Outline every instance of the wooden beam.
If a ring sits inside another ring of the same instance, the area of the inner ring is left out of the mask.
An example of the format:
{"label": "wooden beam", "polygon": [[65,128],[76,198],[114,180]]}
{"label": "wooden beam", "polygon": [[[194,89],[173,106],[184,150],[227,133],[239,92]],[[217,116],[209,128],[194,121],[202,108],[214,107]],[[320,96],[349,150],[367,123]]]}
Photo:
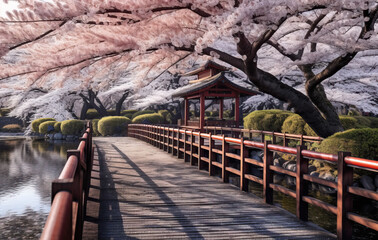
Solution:
{"label": "wooden beam", "polygon": [[218,101],[220,101],[219,104],[219,119],[223,119],[223,113],[224,103],[224,99],[222,98]]}
{"label": "wooden beam", "polygon": [[201,95],[200,100],[200,129],[202,133],[203,127],[204,129],[205,117],[205,96],[203,95]]}

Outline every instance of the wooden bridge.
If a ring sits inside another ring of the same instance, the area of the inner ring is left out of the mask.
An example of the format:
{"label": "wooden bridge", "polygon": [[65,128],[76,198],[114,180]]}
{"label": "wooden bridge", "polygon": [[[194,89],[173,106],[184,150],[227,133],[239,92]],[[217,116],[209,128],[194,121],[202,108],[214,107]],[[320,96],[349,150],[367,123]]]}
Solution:
{"label": "wooden bridge", "polygon": [[[375,161],[353,158],[341,152],[338,156],[305,150],[303,146],[292,148],[247,140],[162,127],[143,125],[130,125],[128,134],[139,139],[129,137],[109,138],[97,138],[94,143],[96,151],[91,153],[91,138],[88,130],[76,153],[82,170],[81,176],[86,176],[87,169],[92,169],[90,187],[86,189],[85,184],[75,184],[75,177],[68,175],[65,167],[59,179],[65,179],[53,182],[53,205],[41,239],[69,239],[74,238],[95,239],[239,239],[275,238],[282,239],[331,239],[335,236],[307,222],[307,204],[313,204],[338,215],[338,227],[337,238],[342,239],[351,238],[351,221],[356,222],[376,230],[378,229],[377,221],[356,214],[351,212],[350,195],[354,194],[377,200],[377,193],[351,186],[352,164],[359,164],[366,168],[378,170],[378,166]],[[338,184],[307,175],[306,161],[309,157],[338,162],[339,176]],[[305,181],[318,183],[338,189],[338,202],[336,207],[307,195],[307,185]],[[280,191],[297,199],[297,217],[270,204],[273,200],[272,190]],[[293,172],[273,166],[272,162],[273,150],[297,155],[297,171]],[[264,200],[227,183],[230,173],[240,176],[240,188],[246,191],[246,181],[254,181],[264,185]],[[296,178],[296,192],[272,183],[273,170]],[[264,164],[249,158],[246,153],[248,146],[265,150]],[[264,177],[260,178],[249,173],[246,168],[247,164],[255,164],[264,169]],[[220,168],[222,179],[207,176],[214,175],[214,168]],[[235,167],[230,164],[233,158],[240,162],[240,167]],[[68,195],[67,200],[57,199],[58,194]],[[74,197],[79,192],[81,197]],[[84,183],[89,181],[82,177]],[[73,215],[65,216],[71,211]],[[79,186],[78,192],[74,186]],[[301,137],[300,141],[307,140]]]}

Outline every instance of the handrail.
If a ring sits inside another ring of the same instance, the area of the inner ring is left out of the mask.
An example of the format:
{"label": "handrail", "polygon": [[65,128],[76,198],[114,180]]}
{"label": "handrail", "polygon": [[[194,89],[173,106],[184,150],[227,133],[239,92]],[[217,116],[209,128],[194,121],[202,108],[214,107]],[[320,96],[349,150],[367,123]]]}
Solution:
{"label": "handrail", "polygon": [[49,215],[47,219],[40,239],[44,240],[51,239],[81,239],[83,223],[90,182],[91,173],[93,162],[92,133],[91,123],[88,121],[86,131],[80,139],[80,142],[77,150],[67,150],[67,161],[62,171],[57,179],[52,182],[52,203]]}
{"label": "handrail", "polygon": [[[353,187],[353,168],[362,168],[369,171],[378,171],[378,161],[353,157],[348,152],[339,152],[338,155],[307,150],[302,140],[307,137],[301,135],[300,144],[296,148],[278,145],[267,141],[261,142],[246,140],[242,137],[238,138],[208,133],[202,133],[197,131],[142,124],[130,124],[128,127],[129,135],[146,141],[177,156],[189,161],[191,166],[197,164],[199,170],[207,170],[210,175],[214,175],[214,168],[220,168],[222,172],[222,181],[228,182],[230,173],[238,175],[240,179],[240,189],[247,192],[247,181],[252,181],[263,185],[264,202],[273,204],[273,191],[277,191],[295,198],[297,206],[297,217],[302,220],[308,221],[308,204],[312,204],[337,215],[337,234],[339,239],[350,239],[352,235],[352,222],[356,222],[374,230],[378,232],[378,221],[361,216],[352,212],[352,196],[356,195],[378,201],[378,193],[362,188]],[[337,165],[338,175],[338,181],[336,182],[316,177],[309,174],[308,169],[310,158],[330,162]],[[308,183],[322,184],[338,191],[337,205],[335,206],[308,195]],[[296,171],[291,171],[273,164],[273,152],[296,155]],[[273,176],[274,172],[294,177],[296,184],[296,190],[294,191],[273,182]],[[264,151],[264,161],[249,158],[247,148],[259,149]],[[261,178],[248,172],[247,166],[259,167],[263,169],[263,177]],[[286,137],[295,137],[299,135],[273,133],[277,136],[284,136],[284,143]],[[229,165],[230,161],[239,161],[240,165],[239,169]],[[235,154],[231,149],[240,149],[239,154]],[[218,161],[216,155],[221,155],[222,162]],[[239,132],[246,132],[242,128]],[[270,132],[258,131],[267,134]]]}

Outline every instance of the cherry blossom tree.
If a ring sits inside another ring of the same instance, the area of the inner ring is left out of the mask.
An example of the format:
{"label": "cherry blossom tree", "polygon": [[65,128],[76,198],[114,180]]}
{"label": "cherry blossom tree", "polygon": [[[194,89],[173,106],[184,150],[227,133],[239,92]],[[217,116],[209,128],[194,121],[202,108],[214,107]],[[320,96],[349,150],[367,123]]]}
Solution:
{"label": "cherry blossom tree", "polygon": [[[78,89],[104,89],[109,92],[113,88],[135,89],[144,87],[169,70],[173,72],[188,68],[195,59],[205,55],[210,56],[232,66],[245,74],[251,83],[260,90],[286,103],[308,123],[319,136],[326,137],[336,132],[343,130],[335,110],[327,97],[324,87],[325,81],[338,74],[357,57],[370,55],[376,56],[378,44],[376,27],[378,15],[378,3],[374,0],[288,0],[174,0],[170,1],[156,0],[126,1],[74,0],[54,1],[20,0],[18,7],[0,19],[0,84],[9,86],[14,82],[22,82],[19,92],[26,92],[34,88],[39,88],[43,91],[61,91],[63,86],[74,91]],[[286,83],[274,71],[283,66],[296,69],[301,75],[305,86],[303,92]],[[131,63],[136,64],[138,69],[145,69],[135,76],[135,82],[127,87],[118,84],[124,69],[130,67]],[[267,65],[263,63],[268,53],[276,58]],[[234,42],[226,46],[221,42]]]}

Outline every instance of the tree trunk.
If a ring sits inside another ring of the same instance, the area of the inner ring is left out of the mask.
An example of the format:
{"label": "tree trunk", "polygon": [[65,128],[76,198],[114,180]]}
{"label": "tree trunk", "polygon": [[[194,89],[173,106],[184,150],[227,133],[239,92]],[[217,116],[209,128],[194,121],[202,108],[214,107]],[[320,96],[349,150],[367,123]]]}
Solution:
{"label": "tree trunk", "polygon": [[89,108],[89,103],[88,105],[87,101],[83,100],[84,103],[83,104],[80,115],[80,120],[85,120],[87,117],[87,112]]}
{"label": "tree trunk", "polygon": [[126,92],[125,92],[116,104],[116,115],[119,116],[121,115],[122,106],[124,102],[128,96],[129,95],[129,91],[128,91]]}

